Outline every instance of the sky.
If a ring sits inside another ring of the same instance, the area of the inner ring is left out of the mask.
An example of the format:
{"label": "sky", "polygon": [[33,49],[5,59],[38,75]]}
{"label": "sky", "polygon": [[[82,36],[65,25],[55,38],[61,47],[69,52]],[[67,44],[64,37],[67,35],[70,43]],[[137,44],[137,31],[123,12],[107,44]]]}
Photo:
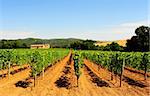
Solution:
{"label": "sky", "polygon": [[147,26],[150,25],[150,0],[0,0],[0,39],[10,39],[33,38],[44,38],[48,39],[57,38],[78,38],[83,39],[104,40],[113,40],[128,39],[135,35],[135,29],[140,26],[143,25]]}

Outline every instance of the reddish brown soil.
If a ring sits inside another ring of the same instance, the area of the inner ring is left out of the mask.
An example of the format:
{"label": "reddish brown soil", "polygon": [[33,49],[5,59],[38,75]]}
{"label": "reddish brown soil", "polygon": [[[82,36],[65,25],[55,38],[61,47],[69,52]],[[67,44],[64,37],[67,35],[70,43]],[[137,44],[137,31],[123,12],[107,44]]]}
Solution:
{"label": "reddish brown soil", "polygon": [[140,73],[135,73],[137,72],[130,71],[126,69],[124,71],[124,76],[126,76],[140,82],[146,84],[146,85],[150,84],[150,78],[148,76],[147,80],[144,79],[144,75]]}
{"label": "reddish brown soil", "polygon": [[[13,73],[15,73],[15,71],[19,71],[21,69],[29,67],[29,65],[27,64],[25,64],[21,66],[14,66],[10,68],[10,72],[13,76]],[[8,76],[8,69],[3,69],[5,70],[0,70],[0,79],[1,79]]]}
{"label": "reddish brown soil", "polygon": [[[88,68],[92,70],[95,74],[101,78],[105,78],[103,80],[107,81],[106,82],[108,81],[113,84],[115,85],[113,87],[111,84],[112,90],[117,88],[118,87],[118,93],[120,93],[121,92],[123,96],[126,96],[127,92],[128,94],[127,96],[131,95],[132,96],[132,95],[135,96],[133,95],[138,96],[148,96],[149,93],[150,95],[149,90],[150,87],[146,84],[149,84],[149,82],[148,82],[150,78],[147,78],[149,79],[141,84],[146,85],[148,86],[141,87],[136,85],[138,82],[138,85],[140,81],[137,82],[136,80],[139,80],[136,78],[143,78],[143,76],[141,75],[137,75],[137,77],[132,74],[134,73],[128,73],[125,69],[124,73],[125,74],[123,75],[127,77],[134,81],[130,81],[130,80],[127,82],[123,82],[128,80],[126,80],[126,78],[124,77],[125,81],[124,79],[122,82],[122,86],[123,85],[120,89],[119,86],[120,82],[119,84],[120,79],[119,81],[119,76],[115,76],[115,79],[114,80],[110,80],[110,78],[111,72],[110,72],[107,70],[103,68],[98,69],[98,65],[97,65],[93,63],[88,60],[84,60],[86,66],[88,66]],[[123,89],[125,90],[123,92],[119,91],[120,90]],[[133,86],[132,84],[133,82]],[[142,77],[139,77],[140,76]]]}
{"label": "reddish brown soil", "polygon": [[[0,89],[0,96],[3,94],[3,96],[47,96],[47,93],[48,95],[50,91],[52,91],[55,85],[54,82],[58,79],[61,74],[61,72],[69,59],[70,55],[70,54],[61,61],[52,66],[53,67],[48,68],[46,72],[45,73],[44,78],[41,77],[43,76],[38,77],[38,79],[36,81],[36,86],[34,87],[30,87],[26,88],[16,87],[14,83],[12,84],[7,85],[3,86],[4,87]],[[25,77],[21,79],[23,80],[28,77],[29,77],[29,74],[30,73],[25,72],[28,74],[27,76],[25,76],[23,75],[25,74],[19,73],[20,75]],[[15,80],[15,83],[19,81],[20,80]]]}
{"label": "reddish brown soil", "polygon": [[[144,75],[144,71],[140,70],[137,70],[133,68],[127,67],[125,67],[125,70],[129,71],[136,74],[136,75]],[[147,76],[150,77],[150,71],[148,74],[147,72]],[[145,76],[143,76],[143,77],[144,77]]]}
{"label": "reddish brown soil", "polygon": [[[7,81],[3,80],[0,80],[0,84],[2,84],[0,88],[0,96],[148,96],[148,93],[146,89],[150,87],[142,88],[137,86],[131,85],[130,85],[126,82],[123,81],[123,85],[120,89],[119,84],[119,77],[117,76],[116,75],[114,80],[110,80],[111,73],[108,70],[101,68],[98,71],[98,66],[95,64],[87,60],[84,60],[85,65],[81,70],[82,73],[79,79],[79,85],[77,88],[77,82],[75,74],[73,65],[74,63],[72,59],[69,61],[71,53],[69,53],[69,55],[62,60],[46,70],[44,76],[44,78],[41,76],[38,77],[36,81],[36,86],[34,87],[30,87],[24,88],[20,87],[16,87],[14,84],[20,80],[24,80],[25,78],[29,77],[29,73],[30,69],[27,69],[18,73],[13,75],[11,80]],[[64,80],[63,83],[65,85],[61,85],[62,81],[60,80]],[[58,86],[56,82],[59,81],[60,85]],[[30,85],[33,86],[33,85],[34,84]]]}
{"label": "reddish brown soil", "polygon": [[14,84],[18,81],[24,79],[28,77],[30,72],[30,69],[28,69],[30,68],[26,69],[20,72],[10,76],[10,79],[6,78],[1,79],[0,82],[0,96],[12,96],[12,94],[14,91],[16,87]]}

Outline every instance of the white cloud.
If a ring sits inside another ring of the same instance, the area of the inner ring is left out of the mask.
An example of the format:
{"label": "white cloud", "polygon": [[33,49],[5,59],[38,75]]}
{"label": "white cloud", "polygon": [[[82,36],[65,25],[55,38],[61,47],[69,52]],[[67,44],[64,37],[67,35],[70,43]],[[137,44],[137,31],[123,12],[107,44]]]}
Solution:
{"label": "white cloud", "polygon": [[104,31],[107,32],[112,32],[110,38],[111,39],[116,39],[114,40],[121,39],[128,39],[132,37],[134,34],[135,36],[135,29],[139,27],[140,26],[145,25],[143,26],[148,26],[149,24],[148,23],[148,19],[147,21],[145,20],[141,21],[133,22],[127,22],[114,26],[110,27]]}
{"label": "white cloud", "polygon": [[142,25],[148,25],[148,20],[142,20],[144,21],[133,22],[129,22],[121,24],[122,27],[138,27]]}
{"label": "white cloud", "polygon": [[89,28],[82,30],[82,31],[78,29],[78,31],[69,30],[68,32],[64,31],[58,32],[53,32],[44,30],[46,31],[44,32],[23,32],[19,31],[21,32],[11,31],[4,31],[0,32],[0,39],[10,39],[27,38],[31,37],[36,38],[34,37],[39,38],[45,38],[49,39],[54,38],[78,38],[85,39],[102,40],[113,40],[128,39],[132,37],[134,34],[135,36],[135,29],[140,26],[143,25],[148,26],[148,22],[145,20],[141,21],[135,22],[127,22],[120,24],[112,26],[101,27],[101,26],[97,29],[90,30]]}
{"label": "white cloud", "polygon": [[127,22],[120,24],[112,26],[102,27],[101,27],[98,29],[93,30],[89,30],[85,32],[76,32],[71,35],[75,35],[73,36],[86,39],[103,40],[121,40],[121,39],[125,40],[126,39],[130,39],[134,34],[135,36],[135,29],[140,26],[143,25],[148,26],[148,22],[145,20],[146,21],[131,22]]}
{"label": "white cloud", "polygon": [[37,37],[37,34],[33,32],[23,32],[9,31],[1,31],[0,34],[0,39],[17,39],[26,38],[33,37]]}

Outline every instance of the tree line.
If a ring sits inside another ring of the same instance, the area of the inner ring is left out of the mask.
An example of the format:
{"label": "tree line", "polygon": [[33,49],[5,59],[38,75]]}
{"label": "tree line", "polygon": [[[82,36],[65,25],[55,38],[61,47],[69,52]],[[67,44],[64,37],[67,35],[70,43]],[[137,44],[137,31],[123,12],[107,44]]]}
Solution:
{"label": "tree line", "polygon": [[126,51],[130,52],[133,51],[146,52],[150,51],[150,27],[146,26],[141,26],[139,27],[135,30],[135,34],[137,35],[131,37],[131,39],[128,39],[126,45],[126,47],[121,46],[117,43],[113,42],[110,44],[105,45],[107,46],[95,46],[94,44],[95,42],[91,40],[87,40],[83,42],[76,42],[71,45],[71,48],[78,49],[91,50],[95,50],[110,51]]}
{"label": "tree line", "polygon": [[[94,50],[111,51],[134,51],[145,52],[150,51],[150,27],[146,26],[142,26],[138,27],[135,31],[135,33],[136,35],[131,37],[131,39],[128,39],[126,45],[126,47],[121,46],[117,43],[113,42],[110,44],[105,45],[107,46],[97,46],[95,45],[96,41],[90,40],[76,40],[72,39],[62,40],[64,39],[60,40],[55,40],[51,41],[45,40],[40,40],[32,39],[28,41],[30,42],[23,42],[23,40],[0,40],[0,49],[4,49],[21,48],[30,48],[31,42],[36,43],[43,42],[41,43],[45,42],[47,43],[52,42],[52,44],[51,46],[59,48],[72,48],[77,50],[81,49],[79,50]],[[53,45],[57,45],[58,46],[53,46]],[[32,41],[36,41],[37,42],[34,42]],[[64,42],[64,46],[63,44]]]}
{"label": "tree line", "polygon": [[13,49],[20,48],[29,48],[29,46],[25,43],[23,43],[19,40],[1,40],[0,43],[0,49],[11,49],[15,48]]}

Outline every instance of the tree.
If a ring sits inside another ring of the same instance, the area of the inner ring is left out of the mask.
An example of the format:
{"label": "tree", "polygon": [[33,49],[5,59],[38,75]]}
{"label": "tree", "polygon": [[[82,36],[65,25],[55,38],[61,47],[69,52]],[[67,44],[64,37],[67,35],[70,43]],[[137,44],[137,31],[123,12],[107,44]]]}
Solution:
{"label": "tree", "polygon": [[145,52],[150,51],[150,27],[145,26],[141,26],[139,27],[135,30],[135,32],[136,36],[134,36],[129,40],[127,40],[127,45],[126,43],[127,47],[126,49],[128,50],[126,51],[140,51]]}
{"label": "tree", "polygon": [[112,42],[111,44],[107,44],[104,48],[104,51],[123,51],[124,50],[123,47],[118,44],[119,43]]}
{"label": "tree", "polygon": [[28,48],[28,47],[26,43],[23,43],[22,46],[24,48]]}
{"label": "tree", "polygon": [[75,42],[70,45],[70,48],[76,49],[89,50],[93,50],[98,49],[97,46],[94,45],[95,41],[89,40],[84,40],[86,41],[82,41],[78,42],[80,41]]}

